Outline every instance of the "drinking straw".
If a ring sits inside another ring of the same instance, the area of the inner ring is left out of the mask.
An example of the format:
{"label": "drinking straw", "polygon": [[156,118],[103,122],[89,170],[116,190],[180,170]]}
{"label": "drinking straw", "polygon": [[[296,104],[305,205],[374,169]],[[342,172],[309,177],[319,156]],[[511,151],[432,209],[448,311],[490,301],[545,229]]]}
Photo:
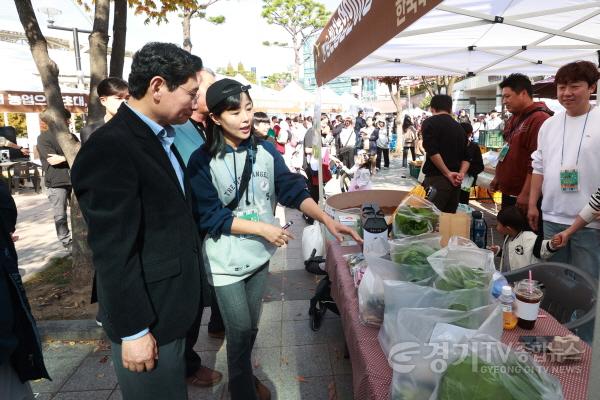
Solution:
{"label": "drinking straw", "polygon": [[532,291],[532,272],[533,271],[529,270],[529,292],[531,295]]}

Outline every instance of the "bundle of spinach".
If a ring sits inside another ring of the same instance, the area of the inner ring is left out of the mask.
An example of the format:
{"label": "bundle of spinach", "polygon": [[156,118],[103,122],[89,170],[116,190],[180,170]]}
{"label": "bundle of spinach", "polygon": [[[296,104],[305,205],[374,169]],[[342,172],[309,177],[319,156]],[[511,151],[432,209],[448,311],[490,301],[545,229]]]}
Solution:
{"label": "bundle of spinach", "polygon": [[483,288],[488,287],[492,278],[492,273],[476,268],[472,268],[464,264],[459,262],[460,263],[447,265],[443,272],[444,276],[440,276],[435,283],[435,288],[448,291],[464,289]]}
{"label": "bundle of spinach", "polygon": [[416,207],[408,205],[401,205],[397,210],[394,217],[393,231],[396,237],[407,236],[414,236],[430,232],[433,232],[438,222],[438,215],[434,209],[426,207]]}
{"label": "bundle of spinach", "polygon": [[430,278],[435,275],[435,271],[432,268],[426,258],[440,249],[438,249],[422,243],[415,243],[413,244],[409,244],[405,247],[397,251],[390,254],[391,258],[395,263],[400,265],[401,270],[404,280],[410,282],[418,282]]}
{"label": "bundle of spinach", "polygon": [[[474,269],[463,264],[459,263],[454,265],[448,265],[444,272],[444,276],[437,277],[434,282],[434,287],[439,290],[448,291],[455,291],[456,297],[453,304],[449,305],[448,309],[459,311],[469,311],[490,304],[491,299],[489,287],[492,276],[488,273],[479,269]],[[455,325],[470,329],[477,329],[482,321],[476,316],[467,316],[452,323]]]}

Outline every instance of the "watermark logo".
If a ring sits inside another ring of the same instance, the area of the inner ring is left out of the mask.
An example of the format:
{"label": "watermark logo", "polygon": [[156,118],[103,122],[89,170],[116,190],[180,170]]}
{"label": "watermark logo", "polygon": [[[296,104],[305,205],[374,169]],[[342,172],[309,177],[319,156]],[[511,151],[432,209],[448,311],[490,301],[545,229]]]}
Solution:
{"label": "watermark logo", "polygon": [[[445,372],[449,365],[456,365],[470,359],[473,372],[483,373],[506,374],[539,373],[544,371],[553,375],[567,373],[582,373],[582,366],[569,364],[565,365],[556,364],[556,355],[550,352],[529,353],[524,351],[522,345],[512,346],[503,344],[497,341],[477,341],[466,343],[436,342],[429,343],[405,342],[398,343],[391,347],[387,361],[394,371],[404,374],[411,373],[417,368],[421,370],[427,367],[432,373],[439,374]],[[539,364],[552,363],[547,367],[543,367]]]}

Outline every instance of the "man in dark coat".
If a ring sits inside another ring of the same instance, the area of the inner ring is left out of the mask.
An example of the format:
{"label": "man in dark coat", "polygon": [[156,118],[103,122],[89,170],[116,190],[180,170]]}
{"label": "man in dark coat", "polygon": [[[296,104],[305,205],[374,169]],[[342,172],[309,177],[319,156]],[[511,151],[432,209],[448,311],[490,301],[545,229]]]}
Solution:
{"label": "man in dark coat", "polygon": [[43,378],[49,379],[43,360],[42,351],[35,321],[32,315],[18,269],[18,262],[12,234],[15,230],[17,215],[16,207],[5,182],[0,179],[0,399],[22,400],[35,398],[27,381]]}
{"label": "man in dark coat", "polygon": [[197,228],[192,213],[192,197],[184,163],[173,145],[174,130],[171,125],[185,123],[195,109],[198,85],[190,54],[175,45],[167,43],[148,43],[134,55],[129,76],[130,101],[122,104],[114,117],[94,133],[79,152],[72,168],[72,183],[88,226],[88,239],[96,272],[99,312],[103,326],[112,344],[113,362],[124,399],[187,399],[184,353],[186,333],[194,321],[202,300],[208,301],[208,285],[200,259],[201,251]]}

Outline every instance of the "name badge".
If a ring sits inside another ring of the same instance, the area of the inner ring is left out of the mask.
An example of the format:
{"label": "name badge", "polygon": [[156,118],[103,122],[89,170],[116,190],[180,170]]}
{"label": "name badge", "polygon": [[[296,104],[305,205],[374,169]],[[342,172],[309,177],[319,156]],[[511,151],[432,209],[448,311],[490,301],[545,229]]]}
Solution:
{"label": "name badge", "polygon": [[235,214],[236,217],[239,218],[250,221],[257,222],[259,221],[259,217],[258,210],[254,209],[248,209],[244,210],[236,211]]}
{"label": "name badge", "polygon": [[560,186],[562,192],[579,192],[579,185],[578,172],[577,168],[563,168],[560,172]]}
{"label": "name badge", "polygon": [[509,150],[509,146],[510,147],[508,143],[506,143],[502,148],[500,151],[498,158],[498,161],[501,162],[503,161],[507,154]]}

